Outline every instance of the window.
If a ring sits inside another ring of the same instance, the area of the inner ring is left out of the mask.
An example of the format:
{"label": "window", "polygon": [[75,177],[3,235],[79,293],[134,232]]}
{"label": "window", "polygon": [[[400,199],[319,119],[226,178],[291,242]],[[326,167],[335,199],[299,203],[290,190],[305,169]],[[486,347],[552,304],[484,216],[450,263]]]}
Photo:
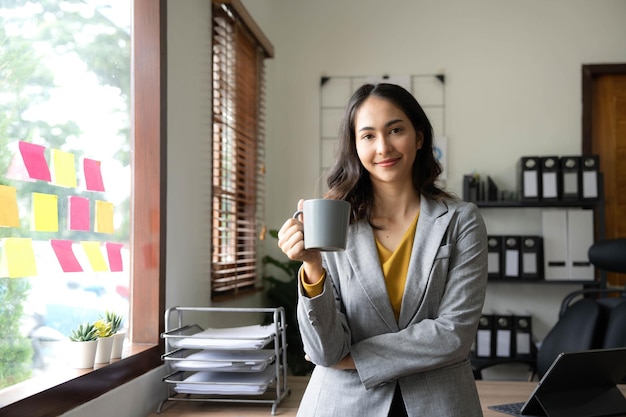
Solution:
{"label": "window", "polygon": [[[131,220],[129,261],[132,278],[130,293],[132,308],[128,318],[132,324],[131,335],[132,344],[122,360],[94,370],[57,374],[51,378],[20,384],[10,391],[2,390],[2,413],[36,416],[59,415],[162,364],[160,358],[159,335],[162,328],[162,314],[164,303],[163,235],[164,213],[161,209],[161,201],[164,191],[165,126],[164,117],[165,15],[165,0],[132,0],[134,10],[132,36],[135,65],[133,69],[132,111],[129,98],[127,111],[133,112],[133,184],[130,222]],[[107,14],[107,2],[69,1],[43,4],[47,7],[67,7],[65,12],[81,15],[87,19],[91,16],[78,9],[86,4],[98,4],[103,14]],[[48,18],[49,30],[62,30],[54,20],[59,14],[36,13],[39,2],[24,2],[28,14],[35,19]],[[3,46],[0,50],[0,71],[6,70],[6,33],[1,31],[8,26],[4,25],[0,30]],[[93,31],[92,21],[76,27]],[[0,135],[6,135],[5,118],[0,125]],[[7,103],[7,95],[0,94],[0,107]],[[97,67],[98,61],[94,56],[92,64]],[[130,80],[130,70],[126,76]]]}
{"label": "window", "polygon": [[262,221],[264,214],[264,59],[272,55],[272,49],[238,2],[213,2],[213,107],[212,240],[212,298],[217,299],[224,296],[235,296],[242,291],[252,289],[257,285],[258,269],[257,239],[262,239],[265,231]]}
{"label": "window", "polygon": [[[99,2],[66,0],[48,3],[30,2],[5,4],[0,10],[3,30],[4,66],[0,90],[4,132],[0,135],[2,160],[0,164],[0,247],[3,255],[0,261],[0,284],[4,289],[2,306],[13,305],[12,314],[5,310],[3,316],[21,317],[22,327],[2,326],[0,340],[30,338],[30,356],[26,345],[15,343],[1,356],[13,359],[0,365],[0,387],[66,367],[63,344],[78,325],[87,322],[92,324],[110,312],[119,314],[127,326],[129,319],[130,163],[131,35],[130,31],[131,5],[129,0],[102,7]],[[14,364],[32,358],[31,366],[18,373]],[[24,346],[25,350],[18,352],[17,346]]]}

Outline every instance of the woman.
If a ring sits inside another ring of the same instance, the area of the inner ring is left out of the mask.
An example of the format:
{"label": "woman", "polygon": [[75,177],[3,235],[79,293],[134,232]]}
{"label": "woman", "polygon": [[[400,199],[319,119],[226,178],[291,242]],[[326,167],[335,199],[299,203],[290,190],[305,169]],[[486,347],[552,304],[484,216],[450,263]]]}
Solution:
{"label": "woman", "polygon": [[389,84],[363,85],[352,96],[341,125],[338,159],[328,178],[327,198],[347,200],[352,207],[346,251],[321,253],[304,249],[302,222],[297,219],[288,219],[279,231],[279,247],[290,259],[302,261],[299,284],[298,321],[307,357],[316,365],[300,405],[298,416],[340,417],[359,416],[463,416],[482,416],[481,409],[468,356],[476,331],[484,300],[487,278],[487,238],[484,223],[475,205],[458,200],[434,184],[442,169],[433,155],[432,127],[423,110],[412,95],[400,86]]}

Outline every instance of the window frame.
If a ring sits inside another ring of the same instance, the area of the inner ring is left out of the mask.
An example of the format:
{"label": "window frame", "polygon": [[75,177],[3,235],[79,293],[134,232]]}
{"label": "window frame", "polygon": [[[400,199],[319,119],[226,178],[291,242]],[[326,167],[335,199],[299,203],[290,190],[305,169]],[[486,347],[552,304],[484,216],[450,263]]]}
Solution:
{"label": "window frame", "polygon": [[[21,416],[40,417],[61,415],[109,391],[162,365],[161,354],[164,347],[160,335],[164,328],[163,310],[165,305],[166,179],[167,156],[166,119],[166,65],[166,0],[133,0],[132,93],[133,129],[132,220],[131,243],[131,279],[130,346],[124,358],[93,370],[70,370],[65,374],[43,380],[31,379],[10,388],[11,392],[2,398],[12,401],[0,408],[3,416]],[[137,217],[134,213],[149,213]]]}

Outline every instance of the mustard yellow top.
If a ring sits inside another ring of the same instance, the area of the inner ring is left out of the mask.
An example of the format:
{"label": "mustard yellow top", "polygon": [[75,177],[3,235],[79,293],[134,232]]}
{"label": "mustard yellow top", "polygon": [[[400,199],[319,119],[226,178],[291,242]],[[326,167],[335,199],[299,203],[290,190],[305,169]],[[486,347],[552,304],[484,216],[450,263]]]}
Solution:
{"label": "mustard yellow top", "polygon": [[415,237],[417,222],[419,216],[419,212],[405,233],[401,241],[393,253],[386,248],[376,239],[376,244],[386,286],[396,321],[399,317],[406,281],[413,243]]}
{"label": "mustard yellow top", "polygon": [[[393,253],[387,249],[375,238],[379,259],[381,264],[387,290],[396,320],[398,320],[400,312],[413,243],[415,237],[417,222],[419,217],[418,213],[397,247]],[[301,271],[300,279],[306,295],[310,297],[314,297],[322,293],[326,274],[324,272],[318,281],[313,284],[308,284],[304,282]]]}

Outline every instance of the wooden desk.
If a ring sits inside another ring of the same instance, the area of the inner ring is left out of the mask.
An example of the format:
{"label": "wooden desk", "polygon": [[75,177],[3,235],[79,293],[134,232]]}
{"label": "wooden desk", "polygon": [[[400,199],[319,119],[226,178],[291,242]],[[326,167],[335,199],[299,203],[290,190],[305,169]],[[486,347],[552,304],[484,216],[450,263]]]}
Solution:
{"label": "wooden desk", "polygon": [[[186,417],[197,417],[209,415],[213,417],[271,417],[271,406],[265,405],[241,405],[232,403],[226,404],[218,403],[169,401],[165,405],[161,414],[153,413],[149,417],[169,416]],[[488,410],[488,406],[524,401],[529,397],[537,383],[533,382],[503,381],[494,381],[480,380],[476,382],[481,401],[484,417],[507,417],[507,415],[496,411]],[[291,377],[287,380],[292,393],[277,407],[277,415],[285,417],[295,417],[300,400],[308,381],[308,377]],[[626,384],[619,387],[626,395]]]}

